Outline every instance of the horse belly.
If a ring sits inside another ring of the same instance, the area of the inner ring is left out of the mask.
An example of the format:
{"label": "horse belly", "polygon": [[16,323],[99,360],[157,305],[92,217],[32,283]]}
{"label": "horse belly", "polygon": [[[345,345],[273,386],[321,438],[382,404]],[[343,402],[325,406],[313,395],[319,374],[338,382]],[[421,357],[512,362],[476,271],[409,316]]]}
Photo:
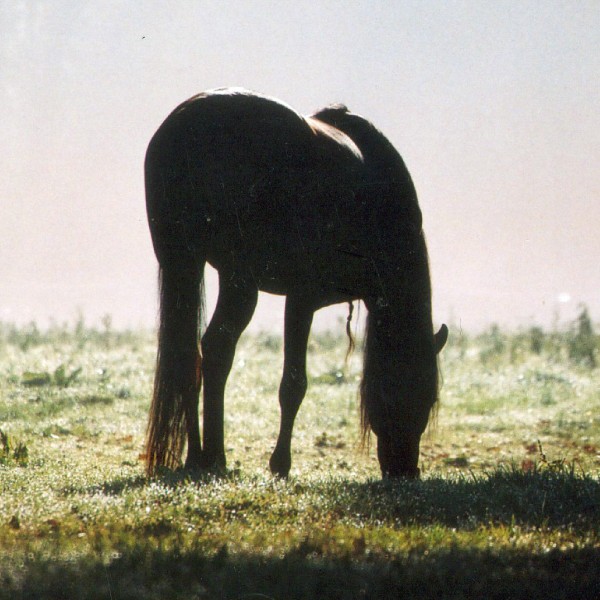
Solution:
{"label": "horse belly", "polygon": [[290,225],[290,220],[271,223],[266,219],[261,222],[254,221],[254,226],[245,231],[253,230],[253,235],[243,235],[244,227],[241,223],[236,235],[221,241],[228,248],[208,255],[209,263],[218,270],[231,276],[241,276],[254,282],[261,291],[281,295],[299,293],[314,298],[314,303],[323,306],[356,298],[365,298],[376,283],[374,279],[373,260],[366,248],[363,240],[340,239],[319,235],[318,230],[299,230]]}

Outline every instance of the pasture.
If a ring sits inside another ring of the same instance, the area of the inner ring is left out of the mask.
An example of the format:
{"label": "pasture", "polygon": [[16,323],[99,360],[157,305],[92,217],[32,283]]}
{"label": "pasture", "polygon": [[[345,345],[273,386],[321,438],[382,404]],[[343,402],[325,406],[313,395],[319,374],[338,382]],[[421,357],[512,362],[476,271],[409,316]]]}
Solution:
{"label": "pasture", "polygon": [[144,472],[143,444],[155,362],[155,335],[150,332],[113,331],[107,318],[102,328],[89,328],[82,322],[41,331],[36,326],[0,328],[0,598],[164,599],[285,600],[312,598],[599,598],[600,594],[600,369],[592,366],[599,340],[582,320],[561,331],[528,330],[510,334],[496,328],[472,337],[454,327],[440,359],[443,384],[438,415],[421,442],[421,481],[381,481],[374,449],[362,451],[359,444],[357,387],[362,369],[359,350],[345,364],[346,340],[343,334],[312,334],[308,354],[309,388],[294,429],[292,474],[288,480],[273,479],[266,464],[276,441],[279,417],[277,394],[282,363],[282,341],[277,335],[247,334],[240,340],[226,394],[227,472],[210,476],[163,470],[149,480]]}

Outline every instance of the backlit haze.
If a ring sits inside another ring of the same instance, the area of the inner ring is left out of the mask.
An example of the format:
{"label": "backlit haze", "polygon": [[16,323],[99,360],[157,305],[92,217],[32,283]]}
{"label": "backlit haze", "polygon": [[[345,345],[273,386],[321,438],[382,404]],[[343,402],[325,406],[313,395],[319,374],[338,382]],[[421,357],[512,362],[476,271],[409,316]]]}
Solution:
{"label": "backlit haze", "polygon": [[[243,86],[280,98],[305,115],[331,102],[342,102],[369,119],[388,136],[405,159],[417,187],[429,244],[434,294],[434,322],[447,321],[466,330],[479,330],[494,322],[514,328],[570,320],[584,302],[596,321],[600,314],[600,2],[540,2],[270,1],[77,2],[7,1],[0,4],[0,321],[72,322],[82,313],[90,324],[110,313],[115,326],[153,326],[156,314],[156,266],[146,223],[143,183],[143,159],[148,140],[165,117],[180,102],[199,91],[228,85]],[[252,328],[282,330],[282,300],[262,295]],[[335,326],[345,307],[320,312],[317,327]],[[208,278],[209,300],[215,298],[216,282],[212,273]]]}

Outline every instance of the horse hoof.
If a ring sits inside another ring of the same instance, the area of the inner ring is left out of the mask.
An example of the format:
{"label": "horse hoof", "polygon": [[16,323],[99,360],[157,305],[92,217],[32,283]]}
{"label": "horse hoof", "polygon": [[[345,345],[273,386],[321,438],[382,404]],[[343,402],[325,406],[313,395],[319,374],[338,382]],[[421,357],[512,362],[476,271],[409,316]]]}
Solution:
{"label": "horse hoof", "polygon": [[200,463],[201,468],[206,471],[215,472],[221,473],[226,471],[226,461],[224,457],[211,457],[203,456],[203,457]]}
{"label": "horse hoof", "polygon": [[291,458],[288,460],[279,460],[276,456],[272,456],[269,462],[270,472],[276,477],[282,479],[287,479],[291,468]]}
{"label": "horse hoof", "polygon": [[420,470],[421,469],[417,468],[413,470],[409,470],[394,472],[387,472],[382,474],[382,478],[385,480],[399,481],[400,480],[416,480],[420,479]]}
{"label": "horse hoof", "polygon": [[184,464],[184,470],[189,471],[198,471],[203,469],[202,462],[202,456],[188,456]]}
{"label": "horse hoof", "polygon": [[188,471],[212,473],[221,473],[226,471],[226,461],[224,457],[212,457],[208,456],[204,453],[200,454],[200,455],[188,456],[184,465],[184,469]]}

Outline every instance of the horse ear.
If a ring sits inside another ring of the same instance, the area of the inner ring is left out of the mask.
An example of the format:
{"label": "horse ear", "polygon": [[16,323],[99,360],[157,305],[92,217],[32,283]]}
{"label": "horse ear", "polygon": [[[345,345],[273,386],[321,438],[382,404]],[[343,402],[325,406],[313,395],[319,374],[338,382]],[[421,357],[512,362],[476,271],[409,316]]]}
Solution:
{"label": "horse ear", "polygon": [[435,341],[436,354],[440,352],[446,343],[448,338],[448,332],[449,334],[448,327],[443,323],[439,331],[434,335]]}

